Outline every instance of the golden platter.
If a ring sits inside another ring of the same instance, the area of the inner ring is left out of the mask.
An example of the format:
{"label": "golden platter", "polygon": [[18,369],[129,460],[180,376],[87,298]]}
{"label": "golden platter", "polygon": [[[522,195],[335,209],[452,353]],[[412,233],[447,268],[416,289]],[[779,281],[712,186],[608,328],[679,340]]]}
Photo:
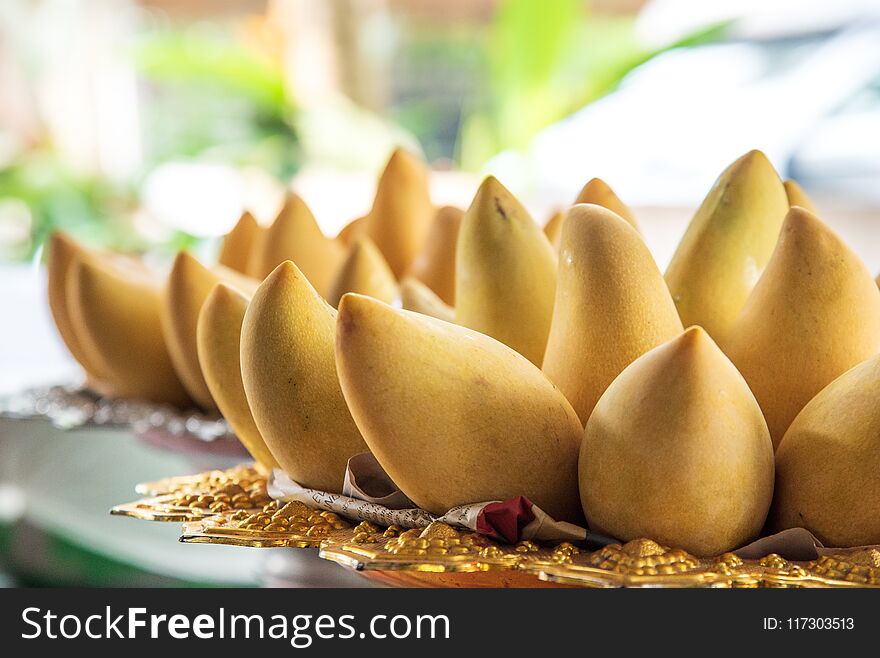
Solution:
{"label": "golden platter", "polygon": [[259,511],[272,502],[268,494],[266,478],[252,465],[242,465],[230,469],[209,471],[191,476],[174,477],[137,485],[136,491],[147,497],[139,500],[114,506],[110,514],[132,517],[151,521],[187,522],[224,512]]}
{"label": "golden platter", "polygon": [[320,548],[320,556],[384,584],[407,587],[572,587],[616,588],[675,587],[751,588],[758,587],[880,587],[880,547],[824,550],[813,561],[789,561],[773,553],[757,559],[744,559],[732,553],[704,559],[644,538],[591,550],[565,542],[552,546],[523,541],[513,545],[502,544],[477,533],[437,522],[423,528],[405,530],[396,526],[384,527],[365,521],[354,525],[332,512],[316,509],[299,502],[280,503],[268,498],[266,477],[249,464],[222,471],[214,471],[138,485],[137,490],[149,497],[114,507],[111,513],[147,520],[185,522],[180,541],[263,548]]}
{"label": "golden platter", "polygon": [[228,484],[236,484],[244,489],[248,489],[254,484],[262,483],[264,489],[267,481],[265,474],[253,463],[244,463],[228,469],[207,471],[191,475],[167,477],[160,480],[138,484],[135,488],[136,493],[146,496],[153,496],[166,493],[189,492],[209,493],[214,490]]}
{"label": "golden platter", "polygon": [[774,553],[756,560],[744,559],[730,553],[706,559],[697,558],[680,549],[670,549],[645,538],[621,545],[613,544],[592,552],[580,550],[569,544],[557,545],[549,559],[538,558],[527,566],[543,580],[565,584],[594,587],[840,587],[880,587],[880,550],[876,547],[841,551],[833,554],[820,555],[817,560],[802,562],[788,561]]}
{"label": "golden platter", "polygon": [[435,522],[422,529],[402,530],[394,526],[383,528],[368,522],[361,522],[348,537],[330,538],[321,544],[320,556],[348,568],[356,570],[369,579],[385,584],[406,587],[537,587],[558,586],[538,580],[538,574],[524,570],[523,565],[538,555],[549,555],[552,549],[526,541],[512,545],[503,545],[477,533],[459,530],[440,522]]}
{"label": "golden platter", "polygon": [[295,548],[318,548],[327,537],[338,535],[351,536],[351,525],[332,512],[317,510],[298,502],[280,503],[273,501],[258,510],[239,510],[211,515],[185,524],[180,541],[186,543],[207,543],[266,548],[288,547]]}

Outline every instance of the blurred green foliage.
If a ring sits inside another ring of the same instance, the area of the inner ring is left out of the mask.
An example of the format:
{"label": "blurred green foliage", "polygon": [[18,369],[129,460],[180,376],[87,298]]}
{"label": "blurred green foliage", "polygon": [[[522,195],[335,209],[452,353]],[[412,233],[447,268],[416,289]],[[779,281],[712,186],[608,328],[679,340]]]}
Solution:
{"label": "blurred green foliage", "polygon": [[[145,154],[143,166],[130,180],[116,181],[104,176],[83,174],[64,165],[48,142],[31,149],[0,170],[0,216],[5,201],[24,202],[30,213],[30,238],[7,244],[1,235],[3,258],[29,258],[53,229],[63,228],[87,243],[123,250],[145,248],[144,239],[132,228],[132,215],[138,205],[137,193],[144,178],[157,164],[174,159],[204,159],[236,165],[253,165],[285,181],[299,168],[301,157],[294,121],[295,109],[285,88],[280,69],[246,49],[227,34],[168,28],[146,35],[129,54],[141,80]],[[172,232],[161,247],[169,251],[193,245],[194,239],[183,232]]]}
{"label": "blurred green foliage", "polygon": [[391,117],[393,121],[415,135],[429,161],[454,160],[461,127],[462,110],[473,107],[473,99],[482,98],[487,91],[483,82],[486,78],[485,51],[478,32],[474,26],[456,25],[444,31],[430,25],[408,25],[402,32],[397,56],[393,59],[390,74],[392,80],[405,80],[402,84],[393,86],[395,94],[392,100]]}
{"label": "blurred green foliage", "polygon": [[207,157],[232,164],[257,166],[282,180],[287,180],[300,166],[301,154],[294,124],[295,106],[285,85],[281,68],[227,36],[202,29],[191,28],[187,30],[164,30],[143,40],[135,50],[134,60],[145,81],[145,130],[148,136],[147,169],[158,162],[181,157]]}
{"label": "blurred green foliage", "polygon": [[[0,231],[0,257],[28,258],[53,228],[64,228],[89,243],[124,249],[142,248],[131,222],[143,178],[157,165],[170,160],[193,159],[256,167],[286,182],[307,159],[349,166],[371,162],[394,142],[418,150],[414,134],[430,161],[454,160],[465,170],[478,170],[489,158],[506,149],[522,149],[542,129],[613,90],[628,72],[660,51],[646,49],[635,40],[632,15],[594,15],[583,0],[503,0],[486,28],[477,24],[455,24],[438,31],[435,25],[407,26],[390,74],[395,90],[390,117],[399,127],[342,99],[335,106],[299,111],[279,65],[241,42],[234,33],[201,24],[184,28],[162,25],[141,37],[127,54],[138,75],[144,150],[143,170],[121,182],[71,171],[57,159],[50,142],[33,149],[0,171],[0,222],[5,208],[30,213],[30,238],[8,245],[9,236],[23,233],[16,229]],[[684,46],[716,39],[723,25],[667,47]],[[164,246],[168,250],[191,245],[193,238],[180,232],[169,235]]]}
{"label": "blurred green foliage", "polygon": [[[32,257],[53,230],[61,229],[73,235],[84,244],[100,247],[108,247],[121,251],[142,251],[152,244],[132,228],[131,219],[138,206],[137,187],[133,181],[117,182],[102,176],[83,175],[66,166],[49,150],[34,152],[20,158],[11,166],[0,170],[0,222],[12,223],[17,220],[5,215],[10,201],[19,202],[28,209],[29,225],[23,228],[21,238],[7,243],[8,233],[0,241],[0,259],[24,260]],[[169,254],[193,246],[196,240],[185,232],[176,231],[170,233],[160,248]]]}
{"label": "blurred green foliage", "polygon": [[584,0],[504,0],[499,6],[483,43],[486,65],[488,94],[476,98],[476,103],[464,111],[458,148],[458,158],[463,169],[478,169],[491,157],[503,150],[524,148],[541,129],[561,119],[613,90],[629,72],[652,57],[666,50],[717,40],[725,26],[719,25],[659,49],[647,49],[636,40],[634,30],[635,16],[592,14]]}
{"label": "blurred green foliage", "polygon": [[[135,246],[131,231],[123,222],[133,201],[133,191],[126,185],[114,184],[106,179],[78,174],[61,164],[49,148],[31,153],[19,158],[9,167],[0,170],[0,200],[7,203],[11,200],[23,202],[30,212],[29,238],[5,245],[3,256],[14,259],[30,257],[53,229],[62,227],[90,244],[112,244],[122,248]],[[12,223],[13,218],[6,217],[1,220]]]}

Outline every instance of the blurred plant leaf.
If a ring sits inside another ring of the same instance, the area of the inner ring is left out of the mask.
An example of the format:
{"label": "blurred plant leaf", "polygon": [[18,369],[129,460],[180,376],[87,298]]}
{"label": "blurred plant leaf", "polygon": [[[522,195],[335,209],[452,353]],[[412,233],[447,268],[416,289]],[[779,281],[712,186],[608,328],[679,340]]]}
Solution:
{"label": "blurred plant leaf", "polygon": [[[135,230],[134,218],[138,207],[137,186],[155,165],[168,160],[198,158],[258,167],[285,181],[300,167],[301,155],[293,122],[295,112],[279,66],[228,35],[196,29],[160,29],[141,39],[129,54],[146,83],[141,111],[146,150],[142,171],[124,183],[74,171],[62,164],[49,141],[40,144],[0,171],[0,201],[13,201],[6,207],[15,211],[17,201],[27,205],[30,238],[11,245],[0,245],[4,256],[23,258],[31,256],[52,230],[62,228],[87,243],[122,250],[139,250],[147,247],[147,237]],[[162,233],[160,251],[193,246],[194,238],[182,231]]]}
{"label": "blurred plant leaf", "polygon": [[245,96],[251,101],[271,110],[278,115],[284,115],[289,105],[281,69],[232,40],[206,36],[191,32],[171,31],[145,39],[135,51],[135,61],[143,74],[156,80],[171,81],[196,82],[200,85],[215,84]]}
{"label": "blurred plant leaf", "polygon": [[554,94],[565,57],[573,44],[584,15],[583,3],[579,0],[545,0],[538,2],[527,0],[506,0],[499,8],[489,34],[488,44],[490,83],[493,94],[492,100],[497,120],[497,130],[501,139],[512,146],[524,146],[523,140],[554,114]]}
{"label": "blurred plant leaf", "polygon": [[150,98],[145,105],[144,125],[150,137],[146,168],[168,159],[205,157],[235,164],[261,167],[283,181],[288,178],[299,168],[301,157],[294,121],[296,113],[280,65],[226,34],[190,28],[161,30],[145,37],[133,53],[136,65],[150,85],[147,91]]}
{"label": "blurred plant leaf", "polygon": [[662,48],[649,49],[639,44],[634,35],[634,17],[629,15],[593,15],[581,0],[504,0],[498,8],[484,45],[491,92],[488,102],[481,106],[466,108],[459,138],[458,155],[462,168],[477,170],[490,158],[505,149],[523,149],[540,130],[612,91],[629,72],[652,57],[673,48],[694,46],[714,41],[724,34],[726,24],[715,25]]}
{"label": "blurred plant leaf", "polygon": [[133,202],[133,194],[130,188],[101,179],[77,175],[62,165],[51,154],[35,153],[21,158],[13,165],[0,171],[0,199],[22,201],[30,209],[30,241],[17,246],[13,255],[29,258],[43,242],[51,231],[62,228],[91,244],[129,248],[138,246],[130,230],[124,223],[123,218]]}

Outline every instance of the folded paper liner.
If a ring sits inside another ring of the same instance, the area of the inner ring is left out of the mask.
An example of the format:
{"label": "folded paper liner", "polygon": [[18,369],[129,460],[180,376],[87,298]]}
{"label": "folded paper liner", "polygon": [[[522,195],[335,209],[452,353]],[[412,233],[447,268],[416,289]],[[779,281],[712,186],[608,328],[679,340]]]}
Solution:
{"label": "folded paper liner", "polygon": [[[568,542],[597,547],[621,541],[597,534],[574,524],[555,520],[526,498],[521,496],[505,501],[489,501],[457,506],[439,516],[433,515],[415,505],[393,482],[371,453],[362,453],[349,459],[341,495],[300,486],[279,469],[275,469],[268,483],[268,492],[272,498],[282,502],[298,501],[358,521],[367,521],[385,526],[395,525],[405,529],[422,528],[436,521],[482,534],[498,541],[513,543],[524,540],[544,542]],[[763,537],[734,551],[742,559],[758,559],[772,553],[792,561],[810,561],[831,552],[805,528],[792,528],[773,535]]]}

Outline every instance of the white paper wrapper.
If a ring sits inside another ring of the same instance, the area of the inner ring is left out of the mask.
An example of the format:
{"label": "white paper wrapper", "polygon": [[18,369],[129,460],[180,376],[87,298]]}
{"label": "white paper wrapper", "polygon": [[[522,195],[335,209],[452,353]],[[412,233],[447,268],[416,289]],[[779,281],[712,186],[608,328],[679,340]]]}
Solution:
{"label": "white paper wrapper", "polygon": [[[569,523],[554,520],[541,509],[525,499],[514,499],[510,501],[487,501],[454,507],[441,516],[435,516],[415,506],[393,483],[371,454],[365,453],[354,457],[349,461],[342,495],[306,488],[293,481],[281,469],[275,469],[268,485],[270,497],[283,502],[296,501],[336,513],[355,521],[367,521],[386,526],[393,525],[409,529],[426,527],[432,522],[437,521],[511,542],[522,540],[553,541],[584,541],[588,534],[586,529]],[[491,520],[499,515],[509,522],[495,527]],[[515,509],[525,514],[517,517]],[[519,517],[524,523],[515,523]]]}

